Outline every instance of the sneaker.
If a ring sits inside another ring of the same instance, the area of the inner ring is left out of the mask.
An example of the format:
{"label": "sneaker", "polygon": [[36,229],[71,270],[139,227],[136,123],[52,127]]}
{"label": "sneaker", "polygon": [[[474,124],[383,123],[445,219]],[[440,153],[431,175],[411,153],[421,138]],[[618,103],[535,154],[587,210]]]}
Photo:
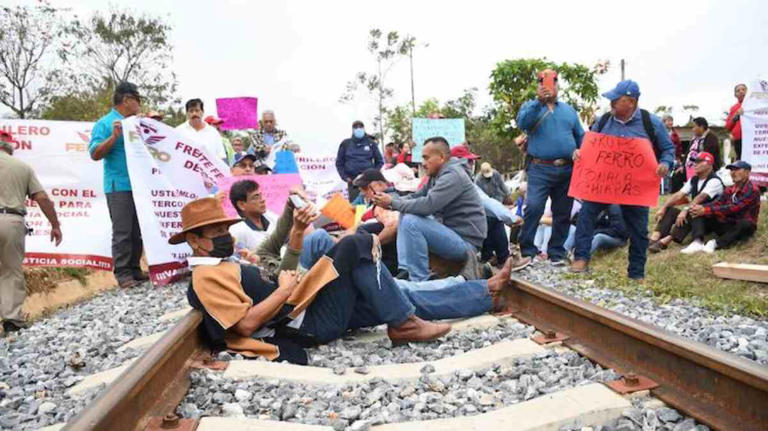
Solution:
{"label": "sneaker", "polygon": [[703,251],[704,247],[704,245],[701,241],[697,239],[690,243],[688,246],[681,250],[682,255],[683,254],[692,254],[698,252]]}
{"label": "sneaker", "polygon": [[568,264],[567,260],[564,258],[560,259],[551,259],[551,265],[555,267],[560,267],[567,266]]}
{"label": "sneaker", "polygon": [[703,246],[702,250],[706,253],[711,254],[715,251],[717,244],[715,239],[711,239]]}

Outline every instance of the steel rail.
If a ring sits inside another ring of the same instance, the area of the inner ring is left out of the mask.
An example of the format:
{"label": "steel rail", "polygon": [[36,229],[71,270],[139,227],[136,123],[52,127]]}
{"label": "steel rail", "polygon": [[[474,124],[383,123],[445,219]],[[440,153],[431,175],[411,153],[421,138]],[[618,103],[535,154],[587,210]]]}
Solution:
{"label": "steel rail", "polygon": [[143,429],[151,416],[162,416],[174,410],[185,394],[189,387],[187,375],[191,361],[201,349],[201,343],[197,331],[202,319],[201,312],[193,310],[186,315],[147,351],[116,379],[87,407],[67,423],[62,431],[135,431]]}
{"label": "steel rail", "polygon": [[762,431],[768,430],[768,367],[679,336],[657,327],[514,277],[512,282],[516,288],[510,290],[510,310],[515,317],[540,329],[557,331],[570,337],[562,343],[603,366],[625,373],[635,373],[651,379],[660,384],[650,392],[659,399],[717,430]]}

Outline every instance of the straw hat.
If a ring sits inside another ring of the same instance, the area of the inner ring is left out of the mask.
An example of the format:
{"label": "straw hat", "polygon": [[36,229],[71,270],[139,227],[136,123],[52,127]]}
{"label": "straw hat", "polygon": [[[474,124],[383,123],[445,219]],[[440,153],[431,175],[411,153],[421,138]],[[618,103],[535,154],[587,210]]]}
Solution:
{"label": "straw hat", "polygon": [[182,222],[182,231],[175,234],[168,240],[169,244],[178,244],[186,242],[186,233],[192,230],[209,225],[221,223],[226,223],[230,225],[240,222],[242,219],[229,217],[224,211],[218,199],[213,197],[206,197],[189,202],[183,207],[181,212]]}

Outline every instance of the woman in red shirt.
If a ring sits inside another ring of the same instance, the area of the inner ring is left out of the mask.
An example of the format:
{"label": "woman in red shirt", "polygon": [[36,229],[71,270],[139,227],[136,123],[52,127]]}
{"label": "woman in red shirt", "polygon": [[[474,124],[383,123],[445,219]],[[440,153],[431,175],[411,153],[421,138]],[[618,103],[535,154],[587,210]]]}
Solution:
{"label": "woman in red shirt", "polygon": [[743,113],[742,104],[747,91],[747,86],[744,84],[737,84],[734,89],[734,94],[738,101],[738,102],[731,107],[726,122],[726,128],[731,132],[731,140],[736,152],[736,160],[741,160],[742,156],[742,133],[740,121],[740,117]]}
{"label": "woman in red shirt", "polygon": [[408,164],[412,162],[412,156],[411,145],[408,143],[403,143],[401,150],[397,157],[397,163],[404,163]]}

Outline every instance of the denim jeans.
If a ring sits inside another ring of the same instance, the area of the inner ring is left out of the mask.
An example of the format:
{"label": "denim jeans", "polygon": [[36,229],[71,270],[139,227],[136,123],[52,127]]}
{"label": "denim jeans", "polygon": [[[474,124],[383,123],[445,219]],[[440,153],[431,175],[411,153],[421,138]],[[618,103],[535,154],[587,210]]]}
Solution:
{"label": "denim jeans", "polygon": [[303,238],[303,243],[302,250],[299,257],[299,263],[302,268],[307,269],[311,268],[321,257],[335,245],[335,243],[328,233],[322,229],[318,229]]}
{"label": "denim jeans", "polygon": [[550,241],[552,232],[552,227],[548,225],[540,224],[537,229],[534,239],[534,244],[540,253],[547,253],[549,241]]}
{"label": "denim jeans", "polygon": [[339,338],[349,329],[387,324],[396,327],[402,324],[415,312],[415,308],[401,290],[389,272],[382,265],[380,277],[377,277],[377,268],[375,264],[367,263],[357,267],[351,271],[343,273],[336,279],[323,288],[306,311],[299,333],[319,344],[327,343]]}
{"label": "denim jeans", "polygon": [[534,240],[548,197],[552,200],[551,208],[553,217],[552,228],[552,234],[548,244],[547,252],[553,261],[564,259],[566,253],[563,245],[567,236],[573,199],[567,195],[573,166],[557,166],[538,164],[531,164],[528,169],[527,205],[523,216],[524,221],[520,237],[521,252],[523,256],[536,256],[539,251],[534,244]]}
{"label": "denim jeans", "polygon": [[[629,251],[628,276],[634,279],[641,279],[645,277],[645,268],[648,244],[648,219],[649,211],[648,207],[621,205],[621,209],[625,224],[629,232],[629,240],[630,244]],[[584,201],[579,215],[575,241],[575,260],[589,260],[591,255],[591,246],[594,233],[595,223],[600,212],[607,208],[607,204]]]}
{"label": "denim jeans", "polygon": [[488,227],[487,236],[483,243],[481,253],[481,261],[488,261],[495,253],[499,265],[503,265],[509,256],[509,243],[504,224],[501,220],[493,217],[486,217]]}
{"label": "denim jeans", "polygon": [[599,249],[606,250],[622,247],[626,245],[626,241],[622,239],[616,238],[606,234],[602,233],[596,233],[592,240],[591,249],[590,253],[592,254]]}
{"label": "denim jeans", "polygon": [[566,239],[564,243],[564,248],[568,254],[569,253],[573,250],[574,247],[576,228],[577,227],[571,224],[569,227],[568,234]]}
{"label": "denim jeans", "polygon": [[431,320],[461,318],[479,315],[490,311],[492,303],[486,280],[476,280],[466,281],[463,277],[457,276],[438,280],[419,282],[403,280],[395,280],[398,286],[415,308],[415,314],[422,319]]}
{"label": "denim jeans", "polygon": [[430,274],[429,261],[429,251],[445,259],[453,261],[464,261],[467,257],[467,251],[475,252],[474,247],[466,242],[455,232],[432,218],[424,217],[411,214],[402,214],[397,233],[397,250],[400,269],[407,270],[412,281],[423,281],[428,280]]}

